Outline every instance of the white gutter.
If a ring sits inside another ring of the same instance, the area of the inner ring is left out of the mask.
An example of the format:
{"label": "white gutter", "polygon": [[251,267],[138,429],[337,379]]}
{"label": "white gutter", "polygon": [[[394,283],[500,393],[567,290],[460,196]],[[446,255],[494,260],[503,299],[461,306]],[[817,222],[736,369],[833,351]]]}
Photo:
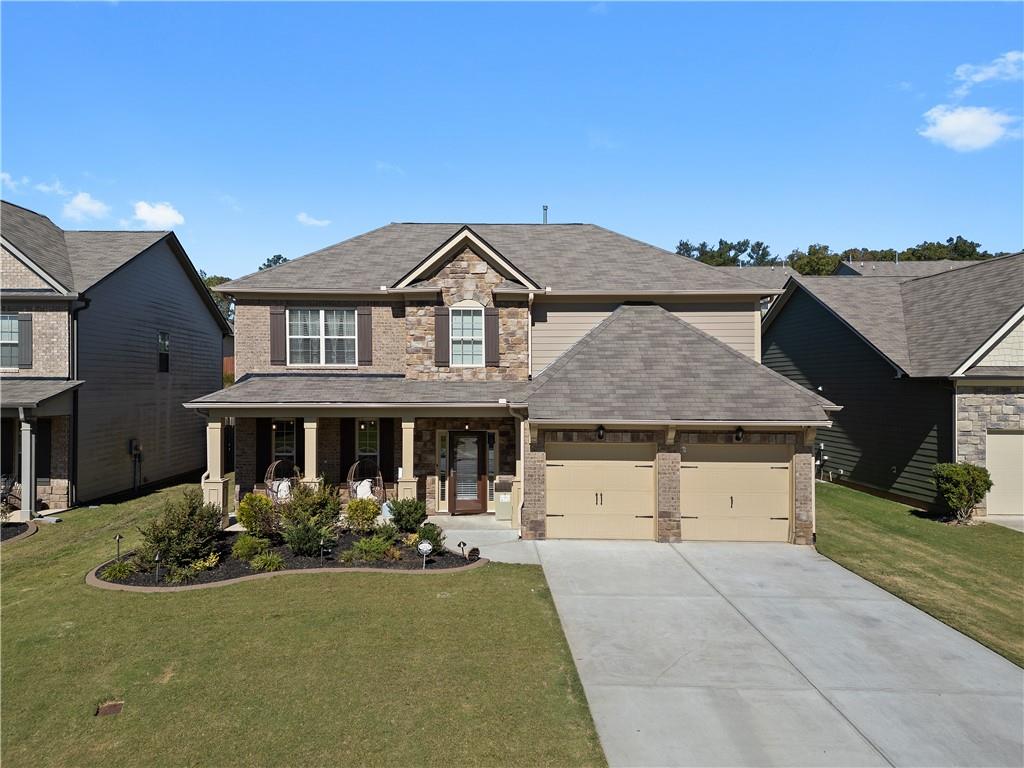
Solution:
{"label": "white gutter", "polygon": [[333,401],[319,402],[269,402],[231,403],[208,401],[183,403],[183,407],[194,410],[221,409],[246,409],[289,408],[318,409],[325,408],[339,410],[441,408],[494,408],[501,409],[515,407],[526,407],[526,403],[511,403],[507,401],[459,402],[431,402],[427,401],[407,402],[357,402],[341,404]]}

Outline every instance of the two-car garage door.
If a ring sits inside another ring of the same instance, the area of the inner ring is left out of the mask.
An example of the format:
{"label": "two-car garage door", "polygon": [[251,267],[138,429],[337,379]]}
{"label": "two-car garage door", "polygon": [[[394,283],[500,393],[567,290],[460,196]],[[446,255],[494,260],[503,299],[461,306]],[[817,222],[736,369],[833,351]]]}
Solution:
{"label": "two-car garage door", "polygon": [[[683,540],[788,541],[791,500],[791,446],[717,445],[689,445],[680,465],[681,533]],[[547,538],[655,539],[657,502],[654,444],[588,443],[547,443]]]}

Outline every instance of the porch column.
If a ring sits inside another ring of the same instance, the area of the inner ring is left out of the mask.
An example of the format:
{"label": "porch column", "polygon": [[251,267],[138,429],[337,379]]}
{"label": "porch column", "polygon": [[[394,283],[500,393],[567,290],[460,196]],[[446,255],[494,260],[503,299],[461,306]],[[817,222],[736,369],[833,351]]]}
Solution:
{"label": "porch column", "polygon": [[304,441],[304,465],[302,468],[304,481],[309,482],[315,481],[318,476],[318,467],[319,465],[317,453],[318,419],[315,417],[308,417],[304,419],[303,439]]}
{"label": "porch column", "polygon": [[398,482],[398,498],[403,499],[408,498],[415,499],[417,495],[417,485],[414,473],[414,462],[415,442],[414,438],[415,416],[402,416],[402,459],[400,473],[400,478]]}
{"label": "porch column", "polygon": [[21,505],[20,512],[15,514],[16,521],[25,522],[31,519],[35,512],[36,487],[35,456],[35,435],[34,422],[22,413],[20,430],[21,440]]}
{"label": "porch column", "polygon": [[218,507],[222,512],[222,523],[226,528],[230,511],[228,496],[228,481],[223,475],[223,419],[219,417],[209,416],[207,423],[207,471],[203,476],[201,484],[203,492],[204,501]]}

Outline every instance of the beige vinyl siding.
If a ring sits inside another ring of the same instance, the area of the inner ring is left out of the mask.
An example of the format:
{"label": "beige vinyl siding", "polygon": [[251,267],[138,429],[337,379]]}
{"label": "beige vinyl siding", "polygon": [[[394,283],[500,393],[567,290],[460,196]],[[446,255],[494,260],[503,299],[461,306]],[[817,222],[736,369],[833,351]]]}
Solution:
{"label": "beige vinyl siding", "polygon": [[[532,333],[532,371],[534,375],[539,373],[613,312],[620,302],[537,302],[534,306]],[[663,307],[677,316],[755,360],[760,361],[760,312],[758,302],[746,300],[739,302],[695,302],[663,303]]]}
{"label": "beige vinyl siding", "polygon": [[1024,366],[1024,320],[1013,328],[977,363],[977,367],[1001,367]]}

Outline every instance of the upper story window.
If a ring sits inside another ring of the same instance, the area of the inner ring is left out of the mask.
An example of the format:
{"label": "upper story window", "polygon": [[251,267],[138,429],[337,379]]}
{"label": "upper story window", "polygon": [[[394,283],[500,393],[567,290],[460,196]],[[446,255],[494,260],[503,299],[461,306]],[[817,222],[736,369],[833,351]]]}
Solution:
{"label": "upper story window", "polygon": [[287,323],[288,365],[339,365],[356,366],[356,310],[348,309],[289,309]]}
{"label": "upper story window", "polygon": [[169,333],[160,331],[158,334],[158,372],[169,372],[169,360],[170,346]]}
{"label": "upper story window", "polygon": [[0,368],[19,368],[19,316],[15,314],[1,314],[0,319]]}
{"label": "upper story window", "polygon": [[450,359],[452,367],[461,367],[484,366],[484,308],[480,307],[454,307],[450,310],[451,316],[451,355]]}

